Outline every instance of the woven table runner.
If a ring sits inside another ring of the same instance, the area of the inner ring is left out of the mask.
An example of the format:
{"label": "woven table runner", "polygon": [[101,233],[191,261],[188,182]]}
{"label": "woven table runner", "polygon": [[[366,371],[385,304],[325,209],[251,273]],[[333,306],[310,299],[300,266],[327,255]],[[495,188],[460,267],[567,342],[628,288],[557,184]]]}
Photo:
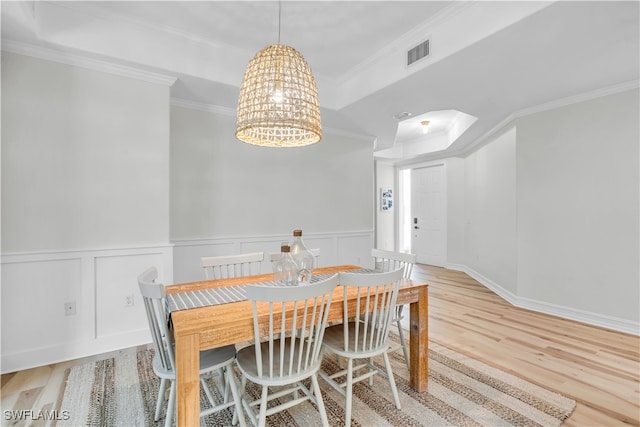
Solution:
{"label": "woven table runner", "polygon": [[[247,284],[233,286],[223,287],[183,292],[166,295],[167,307],[169,313],[176,311],[242,301],[246,301],[246,288]],[[252,283],[251,285],[282,287],[287,286],[280,282],[273,280],[264,282]],[[311,283],[315,283],[319,281],[324,280],[332,276],[337,273],[322,273],[324,274],[313,275]],[[365,269],[350,271],[350,272],[367,273],[372,273],[376,270]]]}

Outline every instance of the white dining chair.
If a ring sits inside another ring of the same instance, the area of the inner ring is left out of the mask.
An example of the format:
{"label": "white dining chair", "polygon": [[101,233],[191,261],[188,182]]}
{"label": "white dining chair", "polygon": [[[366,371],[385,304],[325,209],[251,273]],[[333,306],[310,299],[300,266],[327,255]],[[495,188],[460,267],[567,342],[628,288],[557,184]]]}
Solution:
{"label": "white dining chair", "polygon": [[209,256],[201,257],[202,268],[205,270],[205,276],[207,280],[229,278],[260,274],[264,257],[264,252],[249,253],[233,255],[213,256]]}
{"label": "white dining chair", "polygon": [[[143,299],[155,352],[153,363],[153,371],[161,380],[156,406],[154,421],[159,420],[166,389],[167,382],[171,383],[165,419],[165,427],[172,426],[176,403],[176,382],[175,357],[173,335],[169,329],[165,303],[166,292],[164,284],[157,282],[158,276],[157,269],[153,267],[143,272],[138,278],[138,283]],[[200,413],[201,417],[230,408],[234,409],[233,422],[239,421],[242,427],[246,424],[235,376],[233,372],[233,366],[236,356],[236,350],[234,344],[223,347],[200,352],[200,381],[211,406]],[[217,402],[205,379],[219,377],[219,389],[223,398],[223,402]],[[229,389],[232,395],[230,400],[228,393]]]}
{"label": "white dining chair", "polygon": [[[319,266],[320,248],[313,248],[308,250],[313,254],[314,258],[314,268],[320,267]],[[272,269],[273,270],[275,263],[279,261],[281,256],[281,252],[273,252],[269,253],[269,259],[271,263]]]}
{"label": "white dining chair", "polygon": [[[375,270],[381,272],[391,271],[399,268],[403,268],[403,278],[409,279],[411,275],[417,257],[416,254],[404,253],[377,249],[373,248],[371,253]],[[392,350],[402,348],[407,368],[410,369],[409,347],[404,335],[402,324],[404,317],[404,305],[400,304],[396,306],[395,315],[392,321],[397,326],[400,342],[400,346],[393,347]]]}
{"label": "white dining chair", "polygon": [[[323,379],[345,397],[345,415],[344,426],[349,427],[351,422],[353,388],[353,384],[366,379],[373,385],[373,376],[378,373],[386,373],[396,408],[401,409],[400,402],[388,355],[389,345],[389,328],[394,316],[396,300],[403,274],[402,269],[383,273],[340,273],[339,282],[344,288],[343,319],[350,319],[341,324],[326,328],[323,348],[347,360],[347,367],[334,373],[327,373],[321,370],[319,374]],[[382,371],[372,363],[372,358],[381,355],[383,356],[386,371]],[[349,305],[347,295],[357,287],[357,298],[354,305]],[[345,376],[343,383],[336,380]],[[354,366],[356,360],[363,361]]]}
{"label": "white dining chair", "polygon": [[[338,274],[311,284],[297,286],[276,286],[248,285],[246,289],[247,297],[252,303],[254,327],[254,344],[239,350],[237,357],[237,364],[242,374],[242,384],[245,385],[247,380],[261,386],[261,397],[255,401],[244,393],[242,403],[252,422],[257,426],[264,426],[268,416],[306,401],[315,403],[323,425],[328,427],[328,421],[317,377],[322,360],[322,344],[333,292],[338,282]],[[260,317],[268,319],[268,327],[260,328]],[[307,379],[311,379],[312,391],[302,382]],[[269,393],[269,387],[277,387],[277,391]],[[264,331],[268,331],[268,335],[264,338]]]}

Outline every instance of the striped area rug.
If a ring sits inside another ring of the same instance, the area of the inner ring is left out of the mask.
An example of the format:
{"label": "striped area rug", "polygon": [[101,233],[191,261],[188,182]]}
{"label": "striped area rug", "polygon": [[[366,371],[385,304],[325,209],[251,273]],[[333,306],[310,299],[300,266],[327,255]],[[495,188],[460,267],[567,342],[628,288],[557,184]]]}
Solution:
{"label": "striped area rug", "polygon": [[[354,386],[352,426],[560,426],[576,407],[574,401],[432,342],[429,353],[429,390],[420,394],[409,387],[408,372],[400,351],[392,353],[391,359],[402,406],[401,411],[395,408],[386,378],[377,375],[371,388],[365,381]],[[117,357],[70,368],[66,386],[59,409],[67,411],[71,418],[57,425],[82,426],[148,426],[163,425],[164,419],[154,424],[153,417],[159,382],[152,370],[153,349],[130,349],[121,352]],[[270,426],[301,426],[308,427],[321,425],[314,404],[305,403],[267,418]],[[333,426],[344,425],[344,398],[320,379],[329,422]],[[231,425],[231,411],[224,411],[201,420],[202,425],[213,426]],[[338,370],[336,360],[326,356],[322,368],[330,372]],[[259,397],[259,388],[249,384],[245,392],[255,398]],[[202,401],[207,402],[202,392]]]}

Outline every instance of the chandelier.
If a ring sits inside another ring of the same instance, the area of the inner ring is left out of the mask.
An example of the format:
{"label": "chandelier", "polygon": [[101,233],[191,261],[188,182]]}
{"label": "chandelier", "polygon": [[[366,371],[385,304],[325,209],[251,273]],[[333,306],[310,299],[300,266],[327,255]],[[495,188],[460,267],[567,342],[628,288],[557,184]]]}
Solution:
{"label": "chandelier", "polygon": [[272,147],[292,147],[308,145],[320,141],[322,134],[320,119],[320,110],[315,79],[309,66],[301,54],[294,48],[280,44],[280,25],[281,5],[279,6],[278,43],[260,50],[249,62],[241,85],[237,111],[237,124],[235,136],[241,141],[257,145]]}

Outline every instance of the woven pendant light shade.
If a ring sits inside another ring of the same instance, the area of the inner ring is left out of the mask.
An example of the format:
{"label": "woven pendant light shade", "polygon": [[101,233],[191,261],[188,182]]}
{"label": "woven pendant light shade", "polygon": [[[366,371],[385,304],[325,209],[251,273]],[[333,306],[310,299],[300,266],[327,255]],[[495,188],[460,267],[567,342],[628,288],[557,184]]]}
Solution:
{"label": "woven pendant light shade", "polygon": [[308,145],[320,141],[322,134],[320,119],[320,111],[316,84],[311,69],[298,51],[286,45],[274,44],[259,51],[249,63],[242,82],[237,110],[237,119],[236,138],[247,143],[272,147],[291,147]]}

